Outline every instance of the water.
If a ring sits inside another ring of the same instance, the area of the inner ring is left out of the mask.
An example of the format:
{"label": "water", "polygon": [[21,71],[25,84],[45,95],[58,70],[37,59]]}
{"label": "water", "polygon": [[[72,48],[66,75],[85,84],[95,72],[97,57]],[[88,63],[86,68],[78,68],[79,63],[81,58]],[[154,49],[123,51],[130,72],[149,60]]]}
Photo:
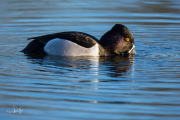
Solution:
{"label": "water", "polygon": [[[102,119],[106,120],[119,119],[174,119],[180,119],[180,51],[179,47],[180,43],[180,34],[179,30],[180,26],[180,2],[177,0],[133,0],[129,1],[109,0],[101,0],[97,1],[93,0],[88,1],[80,0],[75,1],[71,0],[21,0],[5,0],[0,2],[0,99],[0,116],[1,120],[24,119],[40,119],[44,120],[51,119],[67,119],[90,120],[94,119],[98,120]],[[132,32],[135,38],[137,56],[128,58],[120,57],[72,57],[40,56],[27,56],[20,52],[28,43],[27,38],[51,33],[67,31],[79,31],[88,33],[98,38],[98,39],[116,23],[120,23],[126,25]]]}

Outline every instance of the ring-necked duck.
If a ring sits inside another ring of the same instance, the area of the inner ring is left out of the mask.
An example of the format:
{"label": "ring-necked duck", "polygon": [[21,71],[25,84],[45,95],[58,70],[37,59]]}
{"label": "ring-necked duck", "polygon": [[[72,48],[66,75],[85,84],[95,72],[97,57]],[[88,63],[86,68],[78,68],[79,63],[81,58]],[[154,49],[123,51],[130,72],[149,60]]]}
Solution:
{"label": "ring-necked duck", "polygon": [[129,29],[125,26],[121,24],[115,24],[112,28],[112,29],[105,33],[100,39],[100,41],[96,38],[88,34],[81,32],[69,31],[71,32],[63,32],[45,35],[36,37],[28,38],[28,40],[33,39],[22,51],[26,54],[32,54],[30,53],[41,54],[46,54],[64,56],[108,56],[124,54],[136,54],[134,43],[134,39],[133,35]]}

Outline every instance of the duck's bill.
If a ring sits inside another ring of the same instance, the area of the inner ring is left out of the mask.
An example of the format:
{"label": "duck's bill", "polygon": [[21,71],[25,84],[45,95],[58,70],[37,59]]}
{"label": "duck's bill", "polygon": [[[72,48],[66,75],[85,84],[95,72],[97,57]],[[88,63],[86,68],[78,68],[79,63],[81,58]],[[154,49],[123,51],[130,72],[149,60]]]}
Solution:
{"label": "duck's bill", "polygon": [[136,55],[135,46],[134,44],[133,47],[132,46],[131,50],[128,51],[128,54],[132,55]]}

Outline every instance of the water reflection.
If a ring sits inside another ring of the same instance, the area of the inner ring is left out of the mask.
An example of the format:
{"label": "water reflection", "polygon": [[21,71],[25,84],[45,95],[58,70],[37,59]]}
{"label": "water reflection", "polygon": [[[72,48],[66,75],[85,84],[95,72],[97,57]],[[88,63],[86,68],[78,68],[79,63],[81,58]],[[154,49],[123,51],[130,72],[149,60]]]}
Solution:
{"label": "water reflection", "polygon": [[[110,92],[120,88],[118,84],[123,83],[127,80],[120,79],[124,75],[131,76],[131,70],[133,70],[134,56],[126,57],[119,56],[109,57],[72,57],[50,56],[44,56],[44,58],[37,59],[37,56],[33,57],[34,56],[27,56],[28,61],[32,64],[38,64],[42,67],[33,68],[33,70],[43,73],[48,77],[51,76],[49,80],[47,77],[47,83],[46,83],[44,78],[42,83],[33,83],[34,86],[44,87],[49,89],[48,91],[54,90],[56,94],[62,93],[57,99],[60,101],[72,102],[74,106],[74,104],[97,104],[108,105],[106,104],[112,105],[133,104],[135,104],[131,102],[124,99],[114,98],[111,97],[113,93]],[[52,94],[46,91],[47,97],[43,95],[43,99],[51,101],[54,99],[48,97]],[[116,83],[117,81],[117,85],[110,86],[105,84],[111,83],[109,84]],[[120,91],[116,91],[119,95],[122,96]],[[99,92],[104,95],[98,96]],[[52,79],[54,75],[56,79]],[[84,108],[78,108],[78,110]],[[52,96],[53,98],[56,96]],[[56,82],[54,81],[59,80]],[[54,92],[51,93],[54,94]]]}
{"label": "water reflection", "polygon": [[[54,72],[56,71],[56,74],[66,74],[66,72],[70,72],[68,71],[64,71],[65,70],[68,68],[72,68],[71,69],[67,69],[69,70],[70,70],[72,73],[74,68],[75,71],[74,72],[76,72],[80,70],[87,70],[93,71],[93,75],[104,75],[117,78],[123,75],[127,74],[131,76],[133,75],[133,67],[134,57],[136,56],[131,56],[125,57],[121,56],[105,57],[69,57],[55,56],[49,55],[51,56],[28,56],[28,59],[32,61],[32,64],[37,64],[37,63],[48,68],[56,68],[56,69],[63,70],[57,72],[57,70],[54,71]],[[102,81],[105,82],[111,81],[113,80],[108,80],[106,81]],[[103,71],[108,71],[107,73],[103,73]],[[39,70],[38,68],[37,70]],[[40,71],[42,71],[41,69]],[[85,71],[87,72],[89,71]],[[82,80],[81,82],[83,82]]]}

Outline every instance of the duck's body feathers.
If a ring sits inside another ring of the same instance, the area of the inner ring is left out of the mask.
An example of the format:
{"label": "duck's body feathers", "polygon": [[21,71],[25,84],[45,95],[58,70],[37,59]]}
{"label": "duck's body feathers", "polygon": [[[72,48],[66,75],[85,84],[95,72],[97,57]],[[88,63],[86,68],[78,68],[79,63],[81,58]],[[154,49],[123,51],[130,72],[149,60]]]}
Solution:
{"label": "duck's body feathers", "polygon": [[28,40],[35,39],[33,40],[37,40],[42,43],[45,44],[51,40],[56,38],[68,40],[73,42],[79,45],[84,47],[89,48],[95,45],[98,41],[99,40],[94,37],[86,33],[80,32],[70,31],[68,32],[62,32],[51,34],[49,34],[41,36],[28,38]]}
{"label": "duck's body feathers", "polygon": [[[45,54],[48,52],[44,50],[45,46],[47,49],[47,43],[51,41],[52,40],[56,39],[56,42],[57,40],[57,38],[65,40],[70,41],[82,47],[87,48],[91,48],[97,44],[99,48],[98,53],[99,51],[99,56],[108,56],[112,54],[112,55],[114,54],[103,49],[103,47],[99,44],[98,39],[86,33],[80,32],[71,31],[69,32],[63,32],[51,34],[49,34],[41,36],[28,38],[28,40],[33,40],[21,51],[27,54]],[[62,44],[64,45],[65,42],[63,40]],[[58,43],[60,44],[60,41],[57,42]],[[58,54],[54,54],[54,52],[53,51],[53,54],[56,55]],[[58,46],[60,47],[61,46],[62,48],[62,45]],[[87,49],[83,50],[86,51],[86,50]],[[66,42],[69,43],[71,42]],[[78,54],[81,55],[83,54]],[[55,44],[54,42],[53,44]],[[69,55],[71,55],[70,53]]]}

